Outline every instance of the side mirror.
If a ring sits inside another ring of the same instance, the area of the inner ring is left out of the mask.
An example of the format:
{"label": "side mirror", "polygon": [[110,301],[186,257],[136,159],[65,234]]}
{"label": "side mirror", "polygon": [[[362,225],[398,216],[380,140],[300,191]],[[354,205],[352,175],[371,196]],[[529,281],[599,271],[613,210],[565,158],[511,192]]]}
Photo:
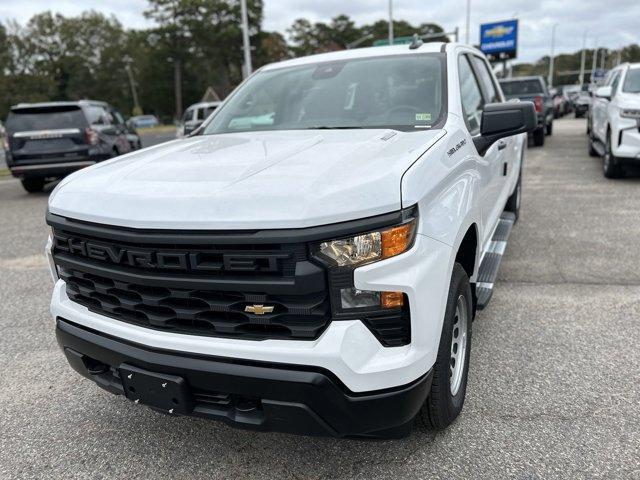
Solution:
{"label": "side mirror", "polygon": [[599,98],[602,98],[610,100],[611,98],[612,91],[612,87],[610,86],[602,86],[604,87],[599,87],[595,92],[595,96]]}
{"label": "side mirror", "polygon": [[474,143],[480,155],[483,157],[491,145],[500,139],[522,133],[533,131],[537,126],[537,116],[533,102],[524,101],[522,102],[511,102],[487,104],[484,109],[482,116],[480,136],[474,138]]}

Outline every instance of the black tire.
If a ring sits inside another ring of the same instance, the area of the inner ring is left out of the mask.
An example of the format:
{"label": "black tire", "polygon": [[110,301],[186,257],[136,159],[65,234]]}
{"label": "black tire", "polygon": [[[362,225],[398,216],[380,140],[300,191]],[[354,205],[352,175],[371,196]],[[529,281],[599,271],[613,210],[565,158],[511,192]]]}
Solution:
{"label": "black tire", "polygon": [[605,150],[605,154],[603,158],[603,169],[605,178],[614,179],[620,178],[624,176],[624,172],[617,159],[613,154],[611,148],[611,134],[612,133],[608,132],[606,141]]}
{"label": "black tire", "polygon": [[578,113],[577,111],[575,112],[575,116],[576,120],[578,118],[582,118],[583,116],[583,114],[582,113]]}
{"label": "black tire", "polygon": [[591,134],[592,133],[589,133],[588,140],[588,150],[589,156],[594,157],[598,157],[600,156],[598,152],[594,147],[594,140]]}
{"label": "black tire", "polygon": [[[466,392],[467,381],[471,344],[471,329],[473,313],[471,290],[468,277],[465,271],[459,263],[455,263],[451,279],[445,314],[436,363],[433,368],[433,376],[430,393],[418,415],[418,423],[429,430],[441,430],[449,426],[458,416],[463,408]],[[454,332],[454,325],[460,321],[456,316],[456,309],[459,297],[463,297],[461,303],[466,308],[467,320],[467,326],[464,361],[462,362],[463,368],[456,393],[452,395],[450,371],[452,358],[452,340]]]}
{"label": "black tire", "polygon": [[532,133],[534,146],[542,146],[544,145],[545,137],[544,139],[545,135],[544,127],[540,127],[536,129]]}
{"label": "black tire", "polygon": [[43,191],[45,183],[44,178],[26,178],[21,180],[22,185],[25,190],[30,193],[37,193]]}
{"label": "black tire", "polygon": [[545,125],[545,133],[547,136],[551,136],[553,132],[553,121],[551,121]]}
{"label": "black tire", "polygon": [[522,189],[522,162],[516,186],[513,193],[509,197],[505,206],[505,211],[511,212],[515,214],[516,223],[519,217],[519,212],[521,203]]}

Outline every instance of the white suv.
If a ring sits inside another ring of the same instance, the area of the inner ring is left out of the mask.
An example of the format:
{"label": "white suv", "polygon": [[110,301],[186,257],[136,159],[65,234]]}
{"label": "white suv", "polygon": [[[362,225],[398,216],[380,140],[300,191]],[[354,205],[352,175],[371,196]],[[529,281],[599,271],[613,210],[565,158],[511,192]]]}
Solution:
{"label": "white suv", "polygon": [[532,102],[506,102],[483,54],[465,45],[415,42],[411,45],[349,50],[290,60],[264,67],[240,86],[193,136],[154,147],[85,170],[63,180],[50,197],[47,221],[53,231],[47,249],[55,285],[51,307],[59,343],[73,369],[107,390],[172,414],[197,415],[257,429],[338,436],[396,437],[408,434],[416,416],[433,428],[444,428],[458,416],[464,403],[474,312],[488,303],[500,260],[520,206],[521,170],[527,133],[537,125]]}
{"label": "white suv", "polygon": [[588,132],[589,136],[589,153],[593,156],[603,156],[604,174],[607,178],[617,178],[623,176],[625,166],[640,165],[640,63],[633,64],[623,64],[610,71],[606,77],[604,85],[596,90],[590,111]]}

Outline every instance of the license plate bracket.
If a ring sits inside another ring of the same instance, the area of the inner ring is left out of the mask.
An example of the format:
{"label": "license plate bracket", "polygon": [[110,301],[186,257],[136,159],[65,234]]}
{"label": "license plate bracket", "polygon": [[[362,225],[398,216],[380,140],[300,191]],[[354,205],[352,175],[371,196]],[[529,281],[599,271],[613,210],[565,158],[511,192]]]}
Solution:
{"label": "license plate bracket", "polygon": [[189,414],[193,409],[193,397],[186,381],[183,377],[152,372],[131,365],[123,364],[118,368],[126,397],[132,401],[162,410],[174,414]]}

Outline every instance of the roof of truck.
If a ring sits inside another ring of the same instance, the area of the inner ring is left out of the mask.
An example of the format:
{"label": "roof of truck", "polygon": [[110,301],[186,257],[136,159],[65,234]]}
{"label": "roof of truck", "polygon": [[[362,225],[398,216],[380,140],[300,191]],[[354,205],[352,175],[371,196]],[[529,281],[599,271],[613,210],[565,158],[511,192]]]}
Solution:
{"label": "roof of truck", "polygon": [[389,46],[369,47],[337,51],[307,56],[283,61],[267,65],[262,70],[268,70],[326,62],[354,59],[394,55],[425,53],[433,53],[442,52],[444,47],[451,44],[440,42],[423,43],[423,44],[417,48],[411,49],[409,44]]}

